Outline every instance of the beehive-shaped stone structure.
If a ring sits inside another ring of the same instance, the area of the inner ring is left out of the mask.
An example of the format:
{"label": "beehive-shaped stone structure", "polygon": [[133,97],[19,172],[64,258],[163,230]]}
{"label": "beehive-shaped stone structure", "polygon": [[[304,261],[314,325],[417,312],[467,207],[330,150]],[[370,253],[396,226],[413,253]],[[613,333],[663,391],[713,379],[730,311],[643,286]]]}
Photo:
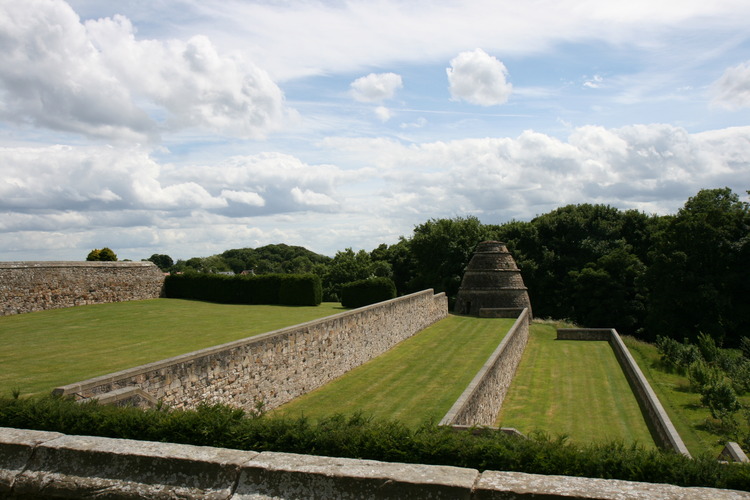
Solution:
{"label": "beehive-shaped stone structure", "polygon": [[465,271],[454,308],[454,312],[461,314],[501,317],[506,316],[514,317],[524,308],[531,308],[527,289],[524,285],[521,273],[504,243],[496,241],[485,241],[478,244],[472,257]]}

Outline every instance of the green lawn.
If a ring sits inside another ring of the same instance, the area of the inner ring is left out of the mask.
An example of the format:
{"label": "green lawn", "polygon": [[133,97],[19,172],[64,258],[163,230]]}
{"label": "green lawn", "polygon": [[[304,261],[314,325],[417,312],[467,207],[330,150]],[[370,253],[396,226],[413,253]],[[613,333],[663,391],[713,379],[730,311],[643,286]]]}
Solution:
{"label": "green lawn", "polygon": [[294,416],[304,415],[314,420],[336,413],[351,414],[360,411],[367,416],[399,420],[412,427],[432,419],[437,422],[445,415],[501,341],[515,319],[490,319],[451,315],[403,342],[385,354],[353,370],[336,380],[277,409],[273,413]]}
{"label": "green lawn", "polygon": [[[701,394],[689,392],[689,381],[686,376],[664,370],[661,366],[659,353],[655,345],[646,343],[631,337],[622,337],[625,343],[662,403],[674,425],[691,454],[696,455],[707,453],[714,457],[719,455],[727,440],[711,432],[706,428],[706,423],[712,420],[709,409],[701,405]],[[745,407],[750,407],[750,395],[739,398]],[[738,415],[738,421],[742,420],[741,411]]]}
{"label": "green lawn", "polygon": [[543,431],[553,436],[566,435],[574,442],[589,442],[618,440],[627,443],[637,442],[648,447],[655,446],[636,399],[608,342],[555,340],[557,331],[553,325],[533,323],[531,329],[529,342],[498,419],[498,426],[513,427],[524,433]]}
{"label": "green lawn", "polygon": [[59,386],[266,332],[344,311],[339,303],[325,303],[315,307],[266,306],[260,305],[231,305],[172,299],[150,300],[83,306],[0,317],[0,391],[7,394],[16,387],[24,395],[47,392]]}

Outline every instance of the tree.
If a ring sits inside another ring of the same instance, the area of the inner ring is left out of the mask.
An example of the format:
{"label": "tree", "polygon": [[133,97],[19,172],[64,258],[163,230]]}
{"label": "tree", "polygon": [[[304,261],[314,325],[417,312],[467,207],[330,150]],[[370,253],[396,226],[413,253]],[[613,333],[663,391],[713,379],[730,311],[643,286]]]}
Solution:
{"label": "tree", "polygon": [[165,272],[169,271],[174,264],[173,259],[169,255],[163,254],[154,254],[146,260],[151,261],[161,270]]}
{"label": "tree", "polygon": [[117,261],[117,257],[115,253],[109,247],[105,247],[101,249],[93,249],[88,255],[86,259],[88,261]]}
{"label": "tree", "polygon": [[688,200],[675,216],[667,217],[655,237],[655,243],[650,256],[651,263],[646,274],[646,282],[650,290],[649,307],[646,323],[648,330],[677,338],[695,339],[700,331],[712,336],[719,345],[737,346],[750,327],[750,265],[750,207],[728,188],[702,190]]}
{"label": "tree", "polygon": [[478,243],[493,238],[491,227],[482,225],[478,218],[472,216],[449,219],[433,219],[415,227],[413,235],[408,245],[414,262],[414,277],[409,285],[413,289],[433,288],[437,292],[445,292],[449,299],[455,299],[466,267]]}

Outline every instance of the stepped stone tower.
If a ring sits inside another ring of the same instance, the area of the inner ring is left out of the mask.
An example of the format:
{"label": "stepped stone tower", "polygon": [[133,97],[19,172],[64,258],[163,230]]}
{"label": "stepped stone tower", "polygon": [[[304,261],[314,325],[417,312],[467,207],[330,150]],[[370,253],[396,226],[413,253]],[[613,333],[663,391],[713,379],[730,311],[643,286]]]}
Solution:
{"label": "stepped stone tower", "polygon": [[520,272],[504,243],[496,241],[485,241],[478,244],[472,257],[465,271],[454,309],[455,313],[492,317],[515,317],[524,308],[531,308],[529,297]]}

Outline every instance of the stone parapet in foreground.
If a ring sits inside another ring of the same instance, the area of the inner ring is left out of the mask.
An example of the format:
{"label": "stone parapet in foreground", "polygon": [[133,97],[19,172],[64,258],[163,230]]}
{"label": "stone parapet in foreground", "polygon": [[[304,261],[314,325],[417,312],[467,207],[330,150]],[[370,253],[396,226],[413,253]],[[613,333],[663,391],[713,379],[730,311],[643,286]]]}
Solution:
{"label": "stone parapet in foreground", "polygon": [[694,500],[703,499],[731,500],[750,499],[748,492],[613,480],[491,471],[480,472],[474,469],[445,466],[395,463],[270,452],[263,453],[186,445],[83,436],[70,436],[52,432],[0,428],[0,498],[51,498],[166,499],[370,499],[393,498],[476,499],[564,498],[569,500],[674,499]]}

